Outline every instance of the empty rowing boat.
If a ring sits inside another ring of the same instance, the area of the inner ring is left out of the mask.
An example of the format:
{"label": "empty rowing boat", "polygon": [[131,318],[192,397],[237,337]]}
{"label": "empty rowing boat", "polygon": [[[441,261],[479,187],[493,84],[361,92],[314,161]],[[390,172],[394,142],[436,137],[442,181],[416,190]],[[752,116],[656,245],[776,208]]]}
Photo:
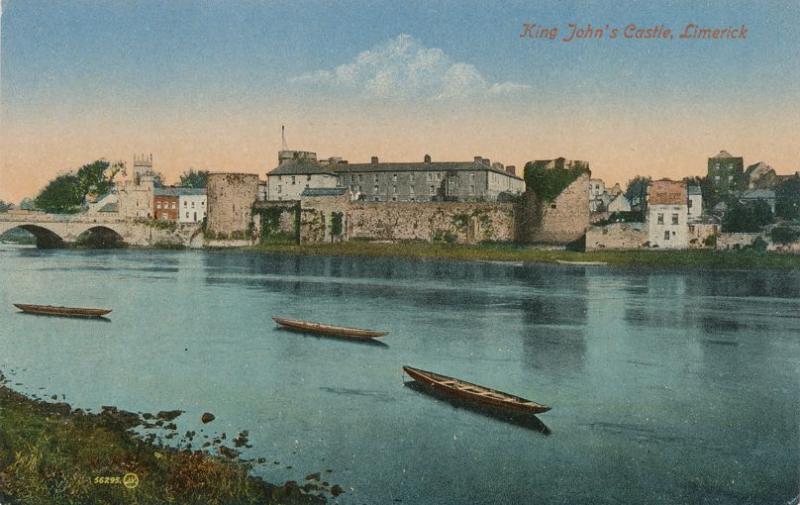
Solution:
{"label": "empty rowing boat", "polygon": [[337,326],[319,323],[296,320],[278,317],[271,318],[278,324],[288,329],[305,332],[331,336],[348,338],[365,339],[369,339],[383,336],[388,333],[364,329]]}
{"label": "empty rowing boat", "polygon": [[415,380],[437,391],[466,400],[514,412],[534,414],[546,412],[551,407],[513,395],[458,379],[404,365],[403,370]]}
{"label": "empty rowing boat", "polygon": [[100,318],[113,311],[110,309],[78,308],[72,307],[54,306],[46,305],[20,304],[14,304],[14,306],[26,313],[45,315],[71,317]]}

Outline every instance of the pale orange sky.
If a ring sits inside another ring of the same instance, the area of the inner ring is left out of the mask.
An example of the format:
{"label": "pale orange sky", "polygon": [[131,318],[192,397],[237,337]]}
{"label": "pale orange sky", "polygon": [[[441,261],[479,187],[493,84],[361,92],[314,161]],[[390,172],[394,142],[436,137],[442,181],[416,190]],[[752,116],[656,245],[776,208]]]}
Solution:
{"label": "pale orange sky", "polygon": [[373,154],[386,161],[418,161],[428,152],[435,160],[468,160],[477,154],[522,168],[527,160],[561,157],[589,160],[594,177],[624,184],[635,175],[676,178],[705,174],[707,158],[722,149],[745,158],[746,165],[764,160],[782,174],[800,170],[797,134],[800,129],[800,114],[750,115],[745,111],[721,119],[715,111],[692,106],[680,111],[615,111],[614,121],[607,120],[607,107],[599,106],[572,110],[552,111],[533,108],[525,113],[509,110],[494,110],[491,116],[479,109],[457,111],[379,107],[356,111],[331,106],[307,112],[300,107],[285,107],[265,115],[243,110],[192,114],[199,119],[185,120],[179,114],[142,117],[124,110],[105,115],[90,111],[72,117],[36,117],[22,121],[5,122],[0,137],[0,199],[16,202],[27,196],[34,196],[55,175],[101,157],[131,163],[134,153],[153,153],[156,168],[166,176],[169,183],[176,183],[180,173],[189,168],[258,173],[262,176],[276,165],[281,124],[286,124],[289,148],[316,151],[321,157],[341,156],[354,162],[367,161]]}

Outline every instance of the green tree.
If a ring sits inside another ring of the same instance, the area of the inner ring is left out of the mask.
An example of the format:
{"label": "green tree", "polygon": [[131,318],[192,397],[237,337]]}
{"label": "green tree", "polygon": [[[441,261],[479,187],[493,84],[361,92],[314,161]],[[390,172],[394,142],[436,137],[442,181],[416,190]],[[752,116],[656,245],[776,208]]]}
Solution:
{"label": "green tree", "polygon": [[0,212],[6,212],[13,207],[13,204],[0,200]]}
{"label": "green tree", "polygon": [[184,172],[180,177],[180,186],[192,188],[206,188],[208,179],[209,171],[205,170],[195,170],[191,168],[189,170]]}
{"label": "green tree", "polygon": [[48,183],[35,199],[35,207],[41,210],[52,213],[74,213],[79,211],[85,195],[81,195],[81,184],[79,178],[74,174],[65,174],[57,177]]}
{"label": "green tree", "polygon": [[633,204],[637,202],[639,207],[643,207],[647,193],[647,189],[652,179],[650,176],[635,176],[634,178],[628,181],[624,195],[627,200]]}
{"label": "green tree", "polygon": [[19,207],[22,210],[30,211],[32,210],[36,210],[35,198],[26,197],[21,200]]}
{"label": "green tree", "polygon": [[122,162],[117,162],[112,164],[102,159],[83,166],[77,170],[78,186],[77,190],[82,200],[85,196],[91,193],[99,195],[109,192],[113,184],[113,179],[124,166]]}
{"label": "green tree", "polygon": [[785,219],[796,219],[800,218],[800,175],[796,174],[784,180],[776,187],[776,215]]}
{"label": "green tree", "polygon": [[751,203],[746,203],[734,202],[725,214],[722,224],[723,231],[728,232],[756,232],[760,231],[762,227],[773,222],[774,217],[768,204],[762,200]]}
{"label": "green tree", "polygon": [[536,162],[528,162],[525,167],[524,172],[524,177],[526,184],[526,189],[534,192],[539,200],[548,202],[552,201],[567,187],[584,174],[590,175],[591,173],[587,164],[577,163],[573,166],[569,168],[546,168],[542,166],[537,166]]}

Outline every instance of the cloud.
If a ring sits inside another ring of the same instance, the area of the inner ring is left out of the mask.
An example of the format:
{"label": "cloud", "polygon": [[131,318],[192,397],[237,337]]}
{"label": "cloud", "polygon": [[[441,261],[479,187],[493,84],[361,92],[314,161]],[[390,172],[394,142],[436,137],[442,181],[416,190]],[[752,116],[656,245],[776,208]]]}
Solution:
{"label": "cloud", "polygon": [[351,62],[338,66],[331,70],[319,70],[291,78],[290,82],[304,87],[335,92],[348,92],[360,97],[384,99],[415,100],[441,100],[505,96],[526,92],[532,89],[528,85],[511,82],[490,83],[473,64],[452,61],[441,49],[425,47],[410,35],[402,34],[361,53]]}

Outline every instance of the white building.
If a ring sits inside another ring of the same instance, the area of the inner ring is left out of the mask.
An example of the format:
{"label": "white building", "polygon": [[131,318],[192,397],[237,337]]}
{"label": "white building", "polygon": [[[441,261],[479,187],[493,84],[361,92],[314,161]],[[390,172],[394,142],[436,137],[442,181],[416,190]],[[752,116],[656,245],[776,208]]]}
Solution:
{"label": "white building", "polygon": [[178,218],[179,223],[198,223],[203,221],[207,214],[207,194],[205,188],[179,188],[178,197]]}
{"label": "white building", "polygon": [[702,217],[702,195],[701,188],[697,186],[690,186],[687,188],[688,200],[687,202],[688,206],[688,219],[692,222],[698,222]]}
{"label": "white building", "polygon": [[266,200],[298,200],[305,189],[310,188],[335,188],[338,184],[338,176],[333,172],[332,167],[338,159],[330,159],[318,163],[316,153],[304,151],[279,151],[279,166],[267,173],[266,194]]}
{"label": "white building", "polygon": [[648,240],[651,247],[663,249],[687,249],[689,244],[688,223],[688,204],[687,191],[685,182],[672,181],[667,179],[650,182],[648,194],[648,208],[647,212],[648,232]]}

